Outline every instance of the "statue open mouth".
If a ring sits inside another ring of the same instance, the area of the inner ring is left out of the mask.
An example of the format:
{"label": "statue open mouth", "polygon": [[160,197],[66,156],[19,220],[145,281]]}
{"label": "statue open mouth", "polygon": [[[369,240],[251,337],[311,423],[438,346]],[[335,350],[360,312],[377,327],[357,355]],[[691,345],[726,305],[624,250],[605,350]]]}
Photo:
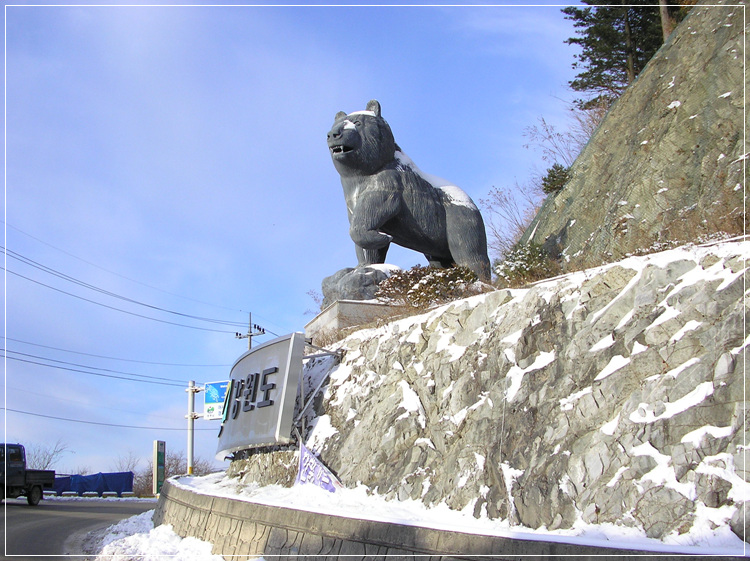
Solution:
{"label": "statue open mouth", "polygon": [[353,150],[353,148],[348,146],[340,145],[336,145],[338,146],[331,146],[330,149],[332,154],[337,155],[349,152]]}

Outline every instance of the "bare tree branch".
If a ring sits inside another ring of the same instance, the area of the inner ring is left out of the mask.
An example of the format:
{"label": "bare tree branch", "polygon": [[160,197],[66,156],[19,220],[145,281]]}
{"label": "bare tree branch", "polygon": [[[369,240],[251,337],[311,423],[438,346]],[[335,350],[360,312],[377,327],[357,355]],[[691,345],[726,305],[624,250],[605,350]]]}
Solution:
{"label": "bare tree branch", "polygon": [[[533,171],[530,178],[523,184],[516,182],[512,188],[492,187],[486,199],[480,199],[480,205],[483,209],[488,236],[488,248],[493,257],[502,258],[518,241],[538,211],[545,197],[542,185],[545,174],[538,171]],[[572,124],[566,132],[560,132],[542,117],[538,118],[538,124],[526,128],[524,134],[530,141],[524,147],[540,150],[541,159],[551,165],[560,163],[566,167],[571,166],[606,113],[607,105],[602,103],[583,110],[575,104],[568,105],[572,115]]]}
{"label": "bare tree branch", "polygon": [[486,199],[480,199],[480,204],[485,211],[485,222],[488,232],[488,248],[493,256],[500,257],[506,253],[519,239],[536,214],[544,198],[544,194],[541,190],[540,179],[533,178],[523,186],[516,181],[514,190],[492,187]]}
{"label": "bare tree branch", "polygon": [[33,469],[45,470],[50,469],[57,463],[63,454],[68,448],[68,444],[59,439],[53,445],[41,444],[32,444],[26,447],[26,459],[28,468]]}
{"label": "bare tree branch", "polygon": [[119,455],[115,461],[113,469],[119,472],[126,472],[130,471],[135,473],[139,464],[141,459],[131,450],[125,455]]}

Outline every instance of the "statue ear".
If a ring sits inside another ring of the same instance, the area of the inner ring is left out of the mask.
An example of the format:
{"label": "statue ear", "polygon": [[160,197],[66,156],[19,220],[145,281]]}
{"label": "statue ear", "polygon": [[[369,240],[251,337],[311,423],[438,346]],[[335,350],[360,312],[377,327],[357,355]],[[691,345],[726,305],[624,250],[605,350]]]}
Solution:
{"label": "statue ear", "polygon": [[366,110],[371,111],[375,113],[376,117],[380,117],[381,115],[381,107],[378,101],[376,100],[372,100],[367,103]]}
{"label": "statue ear", "polygon": [[343,111],[338,111],[335,116],[334,121],[337,121],[347,116],[347,114]]}

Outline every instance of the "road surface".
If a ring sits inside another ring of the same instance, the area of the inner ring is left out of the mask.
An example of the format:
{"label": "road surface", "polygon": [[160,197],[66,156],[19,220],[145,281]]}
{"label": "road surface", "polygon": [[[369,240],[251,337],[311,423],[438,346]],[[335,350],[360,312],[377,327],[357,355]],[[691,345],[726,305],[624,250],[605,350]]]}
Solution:
{"label": "road surface", "polygon": [[[57,500],[53,498],[46,498],[36,507],[29,507],[24,497],[20,499],[7,499],[2,505],[2,525],[5,542],[0,559],[24,561],[37,559],[49,561],[49,557],[39,556],[81,553],[70,550],[76,546],[71,544],[71,539],[81,538],[91,531],[104,528],[121,520],[155,508],[156,501],[126,500],[88,498],[80,500]],[[6,557],[19,555],[24,557]]]}

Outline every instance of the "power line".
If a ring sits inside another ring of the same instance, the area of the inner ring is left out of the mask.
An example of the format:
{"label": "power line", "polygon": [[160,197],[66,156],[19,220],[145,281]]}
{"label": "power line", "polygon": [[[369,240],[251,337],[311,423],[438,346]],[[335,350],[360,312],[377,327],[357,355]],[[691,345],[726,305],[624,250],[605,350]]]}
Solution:
{"label": "power line", "polygon": [[224,325],[244,327],[244,322],[230,321],[191,315],[171,310],[139,301],[107,290],[85,282],[37,262],[14,251],[0,246],[6,253],[10,257],[37,269],[77,285],[108,296],[151,309],[191,319]]}
{"label": "power line", "polygon": [[190,367],[229,367],[229,364],[196,364],[174,363],[167,363],[147,361],[106,356],[65,349],[21,340],[8,337],[6,337],[6,340],[33,346],[69,353],[111,360],[161,366]]}
{"label": "power line", "polygon": [[38,365],[51,368],[101,377],[124,380],[134,382],[146,383],[160,385],[176,387],[184,387],[184,384],[178,384],[141,379],[137,379],[113,375],[87,371],[78,369],[61,366],[57,366],[31,360],[8,356],[6,354],[6,358],[15,361]]}
{"label": "power line", "polygon": [[[29,412],[5,407],[0,407],[0,408],[9,412],[17,413],[32,416],[78,423],[112,427],[150,430],[173,431],[186,431],[188,427],[182,428],[177,428],[155,427],[130,425],[126,425],[98,422],[81,420]],[[199,428],[193,430],[216,431],[216,429],[203,429]]]}
{"label": "power line", "polygon": [[248,313],[242,310],[238,310],[215,304],[206,302],[174,293],[165,290],[128,277],[107,269],[96,264],[46,242],[8,223],[4,221],[0,220],[0,222],[4,222],[7,226],[20,233],[40,243],[71,257],[101,270],[129,281],[149,288],[167,294],[188,300],[217,308],[233,311],[238,311],[244,313]]}
{"label": "power line", "polygon": [[[36,241],[53,249],[89,265],[101,270],[139,285],[186,300],[199,303],[219,309],[228,310],[234,312],[248,313],[247,311],[227,307],[189,297],[168,291],[140,281],[131,278],[103,267],[49,243],[24,231],[19,228],[12,225],[1,219],[0,223],[4,223],[8,227]],[[266,330],[270,333],[276,336],[280,336],[270,330]],[[257,316],[262,320],[269,321],[261,316]]]}
{"label": "power line", "polygon": [[183,380],[161,377],[152,376],[103,368],[57,360],[41,356],[24,353],[17,351],[9,350],[0,348],[0,352],[7,352],[26,357],[33,358],[50,362],[94,370],[143,378],[173,382],[183,382]]}
{"label": "power line", "polygon": [[1,267],[0,268],[16,276],[58,292],[71,296],[75,298],[130,315],[158,322],[197,330],[221,333],[227,333],[234,334],[234,331],[221,330],[194,326],[173,322],[139,314],[104,304],[60,289],[30,278],[5,268]]}
{"label": "power line", "polygon": [[[34,388],[21,388],[9,385],[6,384],[6,390],[14,391],[32,395],[36,398],[45,398],[57,401],[77,404],[86,406],[88,408],[105,409],[109,412],[119,412],[129,414],[140,414],[140,413],[131,409],[126,410],[112,407],[110,405],[102,406],[92,406],[90,402],[66,398],[61,397],[57,395],[52,395],[43,393]],[[160,415],[154,413],[150,413],[149,416],[153,418],[157,418],[174,420],[174,416]]]}

